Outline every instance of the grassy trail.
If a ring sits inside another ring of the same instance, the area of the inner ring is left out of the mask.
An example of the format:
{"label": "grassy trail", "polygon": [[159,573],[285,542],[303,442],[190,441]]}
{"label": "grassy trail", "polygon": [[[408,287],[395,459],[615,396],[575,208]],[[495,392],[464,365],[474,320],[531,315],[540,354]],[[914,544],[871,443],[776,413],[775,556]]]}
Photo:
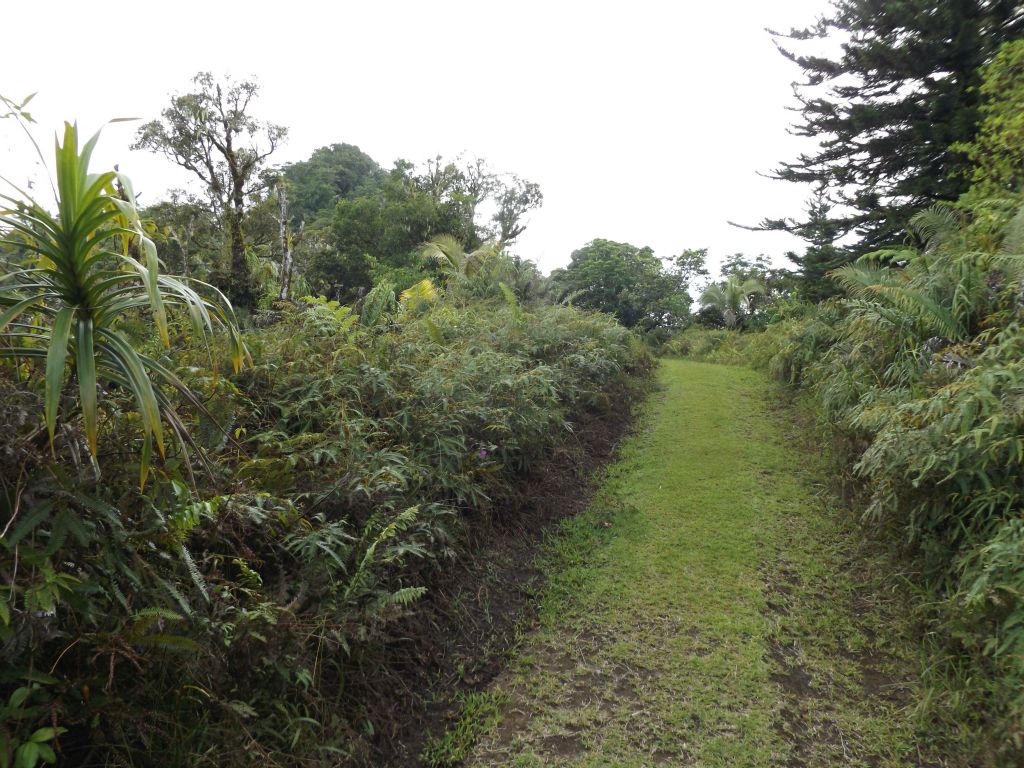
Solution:
{"label": "grassy trail", "polygon": [[666,360],[660,372],[662,388],[653,398],[642,431],[630,441],[588,512],[574,519],[550,546],[551,581],[545,591],[539,625],[525,637],[510,668],[487,692],[466,698],[462,721],[432,745],[429,761],[439,765],[465,756],[467,766],[798,766],[875,766],[944,765],[943,760],[920,753],[906,703],[916,698],[914,644],[903,623],[904,607],[884,580],[884,564],[860,551],[856,532],[828,503],[819,462],[770,403],[768,385],[750,369]]}

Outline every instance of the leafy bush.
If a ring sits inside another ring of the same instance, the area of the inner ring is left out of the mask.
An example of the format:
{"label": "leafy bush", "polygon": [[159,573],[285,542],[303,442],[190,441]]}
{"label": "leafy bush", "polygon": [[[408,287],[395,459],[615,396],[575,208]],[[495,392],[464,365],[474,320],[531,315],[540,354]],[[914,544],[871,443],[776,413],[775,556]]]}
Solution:
{"label": "leafy bush", "polygon": [[481,517],[501,518],[509,500],[557,445],[571,438],[572,422],[585,414],[621,408],[638,390],[652,363],[637,338],[604,316],[555,306],[525,307],[508,294],[486,302],[428,299],[399,302],[384,288],[354,309],[318,299],[282,312],[277,323],[245,335],[255,365],[228,377],[209,373],[206,347],[188,324],[170,327],[181,353],[160,353],[161,363],[195,395],[158,383],[161,394],[198,445],[191,454],[169,444],[166,460],[153,462],[145,490],[137,482],[140,458],[137,402],[125,388],[112,386],[103,391],[110,418],[99,420],[101,463],[89,461],[81,421],[68,420],[53,440],[57,461],[50,455],[42,415],[45,372],[31,362],[0,362],[0,419],[10,430],[0,453],[0,520],[7,520],[0,543],[0,703],[6,707],[0,729],[0,757],[8,761],[27,750],[38,760],[58,755],[67,764],[253,765],[335,764],[345,756],[365,759],[375,725],[370,714],[376,668],[403,652],[393,629],[455,557],[465,556],[465,532]]}
{"label": "leafy bush", "polygon": [[676,335],[662,347],[661,352],[667,356],[677,356],[699,361],[733,365],[762,365],[777,352],[777,334],[753,333],[742,333],[737,330],[704,328],[695,325]]}

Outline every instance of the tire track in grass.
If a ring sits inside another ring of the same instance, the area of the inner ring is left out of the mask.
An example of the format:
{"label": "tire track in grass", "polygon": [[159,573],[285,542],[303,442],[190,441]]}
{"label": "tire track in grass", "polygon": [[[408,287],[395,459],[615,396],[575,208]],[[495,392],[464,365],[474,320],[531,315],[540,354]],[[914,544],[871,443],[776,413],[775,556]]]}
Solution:
{"label": "tire track in grass", "polygon": [[915,647],[900,594],[890,588],[886,564],[864,550],[856,531],[823,490],[820,458],[801,444],[801,432],[772,410],[769,386],[749,369],[669,360],[660,369],[662,389],[649,403],[643,429],[631,440],[587,512],[566,523],[545,554],[551,574],[538,625],[523,640],[508,669],[485,694],[500,704],[466,766],[613,766],[628,768],[663,766],[871,766],[956,765],[925,754],[907,707],[917,696]]}

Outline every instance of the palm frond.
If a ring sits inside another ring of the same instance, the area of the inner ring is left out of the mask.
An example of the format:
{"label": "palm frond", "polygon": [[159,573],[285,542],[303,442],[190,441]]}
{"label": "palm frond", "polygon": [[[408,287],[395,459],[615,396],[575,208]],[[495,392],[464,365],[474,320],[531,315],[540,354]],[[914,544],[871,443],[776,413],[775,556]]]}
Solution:
{"label": "palm frond", "polygon": [[415,311],[421,307],[434,303],[438,297],[438,293],[436,287],[430,279],[424,279],[400,293],[400,302],[407,311]]}

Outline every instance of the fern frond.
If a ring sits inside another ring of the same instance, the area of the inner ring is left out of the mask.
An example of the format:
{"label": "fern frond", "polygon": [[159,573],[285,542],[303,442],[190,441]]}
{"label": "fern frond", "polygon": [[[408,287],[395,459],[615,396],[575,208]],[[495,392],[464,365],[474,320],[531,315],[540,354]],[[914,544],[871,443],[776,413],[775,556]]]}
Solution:
{"label": "fern frond", "polygon": [[178,551],[184,563],[193,582],[207,603],[210,600],[204,579],[187,548],[183,544]]}
{"label": "fern frond", "polygon": [[960,235],[964,224],[964,215],[960,209],[950,204],[941,202],[934,204],[928,208],[919,212],[910,220],[909,227],[912,232],[920,238],[924,245],[926,251],[934,251]]}
{"label": "fern frond", "polygon": [[406,587],[389,594],[382,596],[377,602],[378,609],[394,605],[406,607],[425,595],[428,590],[424,587]]}

